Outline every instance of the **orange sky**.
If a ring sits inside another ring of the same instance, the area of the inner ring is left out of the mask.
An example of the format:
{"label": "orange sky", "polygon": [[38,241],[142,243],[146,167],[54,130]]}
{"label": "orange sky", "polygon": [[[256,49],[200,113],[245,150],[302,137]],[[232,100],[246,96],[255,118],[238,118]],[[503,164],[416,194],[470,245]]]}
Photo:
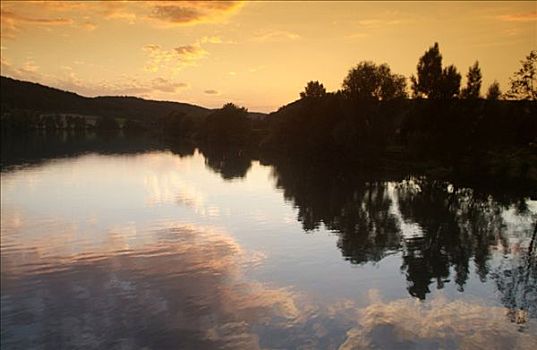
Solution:
{"label": "orange sky", "polygon": [[1,1],[1,73],[6,76],[33,81],[90,96],[103,95],[133,95],[148,98],[188,102],[208,107],[218,107],[227,102],[235,102],[254,111],[271,111],[296,99],[307,80],[319,80],[330,90],[338,90],[349,69],[363,59],[388,63],[395,72],[408,76],[414,73],[418,58],[435,40],[439,42],[445,65],[454,63],[464,76],[474,60],[479,60],[483,72],[484,90],[496,78],[503,90],[507,90],[509,78],[529,51],[537,48],[537,2],[235,2],[165,1],[137,2],[90,1],[86,2],[35,2]]}

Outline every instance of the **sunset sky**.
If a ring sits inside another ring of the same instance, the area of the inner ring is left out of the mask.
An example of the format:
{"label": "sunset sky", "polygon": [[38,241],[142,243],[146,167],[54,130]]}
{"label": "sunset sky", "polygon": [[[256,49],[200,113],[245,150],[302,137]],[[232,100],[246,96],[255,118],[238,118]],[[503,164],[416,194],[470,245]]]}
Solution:
{"label": "sunset sky", "polygon": [[269,112],[296,99],[308,80],[319,80],[331,91],[339,89],[348,70],[362,60],[388,63],[394,72],[408,76],[414,73],[418,59],[429,46],[438,40],[445,65],[455,64],[463,76],[475,60],[479,60],[483,75],[482,93],[495,78],[506,91],[509,78],[529,51],[537,48],[537,2],[214,2],[115,2],[111,1],[71,2],[35,2],[1,1],[1,75],[28,80],[90,96],[105,95],[132,95],[154,99],[188,102],[208,107],[218,107],[227,102],[234,102],[254,111]]}

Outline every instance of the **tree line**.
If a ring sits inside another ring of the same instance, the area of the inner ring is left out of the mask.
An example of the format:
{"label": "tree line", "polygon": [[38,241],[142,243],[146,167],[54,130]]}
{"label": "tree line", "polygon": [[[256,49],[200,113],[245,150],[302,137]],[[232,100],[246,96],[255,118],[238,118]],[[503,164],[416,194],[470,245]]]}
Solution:
{"label": "tree line", "polygon": [[[419,59],[416,69],[417,73],[409,78],[412,98],[445,99],[459,98],[464,99],[476,99],[481,98],[482,74],[478,61],[468,68],[466,76],[466,86],[461,88],[461,74],[454,65],[443,67],[443,59],[438,43],[434,43]],[[393,73],[387,63],[378,65],[369,61],[362,61],[349,71],[342,84],[342,89],[337,92],[353,99],[383,101],[409,97],[407,89],[407,80],[405,76]],[[491,100],[497,100],[501,98],[519,100],[537,100],[536,66],[537,62],[537,51],[532,50],[521,63],[521,68],[515,72],[510,80],[510,89],[502,95],[499,84],[496,80],[488,87],[485,98]],[[300,93],[300,98],[317,98],[325,96],[327,92],[323,84],[317,81],[311,81],[306,84],[304,91]]]}
{"label": "tree line", "polygon": [[461,75],[454,65],[444,66],[438,44],[434,43],[418,60],[416,74],[409,79],[409,88],[405,76],[393,72],[388,65],[364,61],[351,68],[342,83],[342,89],[329,93],[320,81],[311,81],[307,83],[298,100],[259,120],[249,118],[245,108],[229,103],[204,118],[194,118],[183,113],[172,113],[154,124],[162,136],[175,140],[193,142],[201,149],[239,149],[243,152],[268,152],[303,158],[350,161],[369,166],[388,160],[418,163],[426,165],[432,162],[438,167],[484,169],[494,175],[537,179],[535,148],[537,144],[537,112],[535,87],[537,54],[533,50],[522,63],[522,67],[511,77],[511,87],[506,93],[502,93],[496,80],[488,89],[485,98],[481,95],[482,77],[481,69],[477,61],[468,69],[466,85],[461,88]]}
{"label": "tree line", "polygon": [[[468,68],[466,85],[461,88],[461,75],[454,65],[444,66],[438,43],[434,43],[418,60],[415,74],[408,78],[392,71],[388,64],[363,61],[350,69],[338,91],[328,92],[320,81],[309,81],[298,99],[261,119],[251,118],[246,108],[230,103],[201,115],[194,115],[183,109],[171,110],[162,116],[139,120],[129,119],[120,125],[116,119],[108,117],[98,119],[92,129],[98,131],[123,130],[130,133],[149,132],[174,143],[191,143],[206,150],[236,148],[231,153],[259,152],[284,154],[290,156],[350,161],[370,165],[386,160],[424,163],[431,161],[446,167],[471,165],[476,168],[493,169],[495,174],[537,178],[535,151],[537,143],[537,87],[536,81],[537,51],[531,51],[511,78],[509,89],[503,94],[497,82],[493,82],[483,98],[481,93],[482,73],[478,61]],[[49,119],[34,121],[48,129],[58,129],[59,124]],[[24,118],[10,118],[14,126],[29,125]],[[72,128],[83,129],[82,122],[77,119]],[[3,117],[2,129],[9,125]]]}

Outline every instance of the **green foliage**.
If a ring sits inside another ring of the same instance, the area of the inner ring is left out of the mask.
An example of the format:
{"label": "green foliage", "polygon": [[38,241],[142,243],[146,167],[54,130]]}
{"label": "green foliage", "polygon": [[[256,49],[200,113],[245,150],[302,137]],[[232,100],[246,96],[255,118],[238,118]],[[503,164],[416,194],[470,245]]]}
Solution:
{"label": "green foliage", "polygon": [[486,96],[487,100],[496,100],[500,99],[501,95],[502,95],[501,92],[499,83],[495,80],[489,87],[487,91],[487,95]]}
{"label": "green foliage", "polygon": [[537,100],[537,50],[532,50],[528,55],[524,61],[520,61],[522,66],[518,71],[514,73],[510,81],[511,86],[509,91],[505,95],[511,99],[530,100]]}
{"label": "green foliage", "polygon": [[482,83],[482,76],[478,61],[476,61],[473,66],[470,67],[466,77],[467,77],[467,84],[465,88],[461,92],[461,97],[467,99],[476,99],[480,97],[480,91]]}
{"label": "green foliage", "polygon": [[311,81],[307,83],[307,84],[304,91],[300,93],[300,97],[303,98],[318,98],[322,97],[326,95],[326,90],[322,83],[320,83],[317,81]]}
{"label": "green foliage", "polygon": [[404,76],[391,73],[390,67],[385,63],[377,66],[374,62],[362,61],[355,67],[350,70],[343,83],[343,91],[345,95],[354,100],[363,101],[380,100],[384,101],[406,97],[406,80]]}

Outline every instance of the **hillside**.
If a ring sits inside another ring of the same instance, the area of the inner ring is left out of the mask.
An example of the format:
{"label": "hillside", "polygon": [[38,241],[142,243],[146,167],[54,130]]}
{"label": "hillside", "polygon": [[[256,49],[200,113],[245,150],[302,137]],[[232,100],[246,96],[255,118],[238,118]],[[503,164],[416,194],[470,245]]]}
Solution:
{"label": "hillside", "polygon": [[14,109],[30,110],[51,113],[72,113],[77,114],[141,120],[155,119],[167,115],[171,112],[181,112],[194,117],[203,117],[210,113],[211,109],[185,103],[162,101],[146,100],[141,98],[124,96],[113,97],[109,96],[89,98],[71,92],[65,91],[35,83],[17,80],[2,76],[0,86],[2,112]]}

